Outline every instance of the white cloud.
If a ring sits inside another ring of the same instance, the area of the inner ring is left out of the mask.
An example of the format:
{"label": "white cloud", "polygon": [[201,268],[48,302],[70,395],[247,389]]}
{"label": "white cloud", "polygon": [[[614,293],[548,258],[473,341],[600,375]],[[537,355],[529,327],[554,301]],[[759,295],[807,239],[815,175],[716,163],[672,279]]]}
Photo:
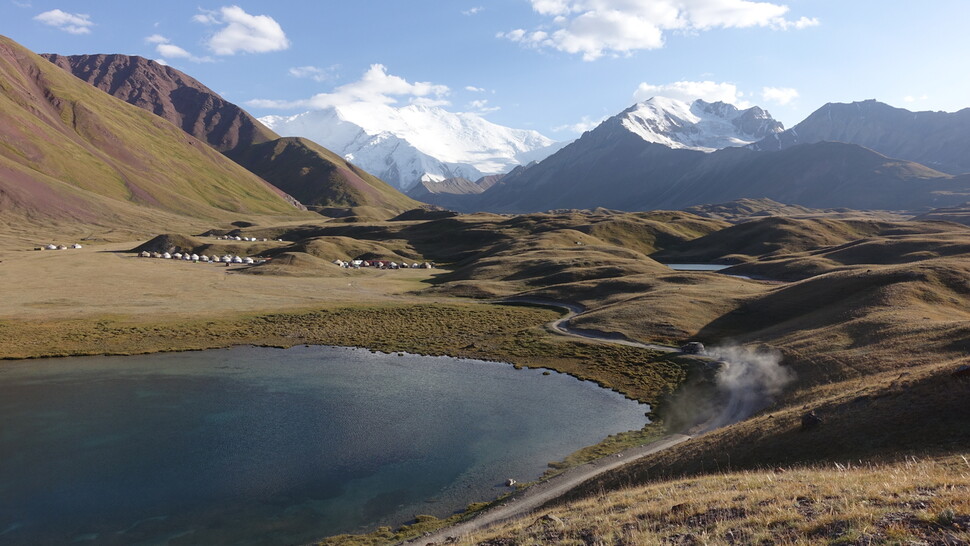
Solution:
{"label": "white cloud", "polygon": [[34,20],[72,34],[89,34],[94,23],[90,20],[90,16],[85,14],[72,14],[58,9],[54,9],[39,14],[33,18]]}
{"label": "white cloud", "polygon": [[486,92],[486,89],[478,87],[472,86],[466,86],[464,89],[471,92],[482,93]]}
{"label": "white cloud", "polygon": [[409,82],[403,78],[388,74],[385,65],[373,64],[364,74],[360,80],[339,86],[330,93],[321,93],[307,99],[292,101],[283,101],[263,99],[250,100],[246,104],[254,107],[287,109],[294,108],[307,108],[318,109],[359,102],[382,104],[396,104],[402,98],[413,104],[433,106],[444,106],[449,104],[445,98],[450,92],[449,87],[428,82]]}
{"label": "white cloud", "polygon": [[469,110],[478,115],[483,116],[501,109],[501,107],[493,106],[488,105],[489,101],[485,99],[473,100],[468,104]]}
{"label": "white cloud", "polygon": [[818,19],[802,17],[794,21],[784,18],[789,10],[788,6],[762,1],[740,0],[530,0],[534,11],[552,19],[546,29],[527,30],[517,29],[500,33],[496,36],[534,48],[549,48],[573,54],[581,54],[585,60],[591,61],[606,55],[628,55],[638,50],[658,49],[664,45],[664,34],[668,31],[696,32],[718,28],[766,27],[783,30],[805,28],[819,24]]}
{"label": "white cloud", "polygon": [[771,87],[763,87],[761,96],[765,102],[773,102],[782,105],[786,105],[800,96],[797,90],[793,88]]}
{"label": "white cloud", "polygon": [[288,70],[288,72],[291,76],[299,78],[308,78],[318,82],[322,82],[333,78],[333,73],[336,67],[332,66],[328,68],[324,68],[313,66],[302,66],[298,67],[293,67]]}
{"label": "white cloud", "polygon": [[18,7],[23,8],[31,8],[33,4],[29,1],[25,1],[11,0],[11,3]]}
{"label": "white cloud", "polygon": [[907,103],[913,103],[927,100],[929,97],[925,94],[918,96],[907,95],[902,100]]}
{"label": "white cloud", "polygon": [[581,120],[576,123],[559,126],[552,129],[555,132],[570,132],[580,134],[593,129],[607,119],[605,116],[598,119],[592,119],[588,116],[583,116]]}
{"label": "white cloud", "polygon": [[204,11],[192,17],[194,22],[210,25],[225,25],[207,39],[207,47],[217,55],[233,55],[240,52],[261,53],[289,49],[290,43],[280,25],[271,17],[264,15],[251,15],[238,6],[225,6],[216,11]]}
{"label": "white cloud", "polygon": [[209,62],[215,62],[212,58],[207,56],[203,57],[198,57],[181,47],[172,43],[169,39],[162,35],[158,34],[154,34],[145,38],[146,43],[155,44],[155,50],[162,58],[175,59],[179,58],[198,63]]}
{"label": "white cloud", "polygon": [[679,100],[690,103],[697,99],[702,99],[709,102],[723,102],[734,105],[740,108],[746,108],[750,106],[749,102],[743,99],[744,93],[738,90],[735,84],[723,82],[703,81],[679,81],[673,83],[661,85],[655,85],[644,82],[640,84],[633,94],[634,101],[639,102],[655,96],[660,96]]}
{"label": "white cloud", "polygon": [[461,13],[466,16],[470,16],[475,15],[483,11],[484,9],[485,8],[481,6],[477,6],[461,12]]}
{"label": "white cloud", "polygon": [[168,62],[163,59],[159,58],[160,59],[154,59],[154,63],[155,62],[163,66],[168,66]]}

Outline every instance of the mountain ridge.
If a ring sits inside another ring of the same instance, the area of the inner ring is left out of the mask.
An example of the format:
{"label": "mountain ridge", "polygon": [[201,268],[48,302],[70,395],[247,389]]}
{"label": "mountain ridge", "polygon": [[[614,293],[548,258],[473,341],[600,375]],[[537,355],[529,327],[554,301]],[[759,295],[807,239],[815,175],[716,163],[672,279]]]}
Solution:
{"label": "mountain ridge", "polygon": [[305,205],[323,207],[346,207],[375,206],[396,213],[420,206],[420,203],[401,194],[382,181],[350,164],[341,157],[310,141],[281,137],[237,105],[227,101],[197,80],[178,70],[141,57],[116,54],[63,56],[45,53],[44,58],[95,87],[129,103],[161,116],[219,151],[251,172],[299,199]]}
{"label": "mountain ridge", "polygon": [[27,225],[40,225],[62,220],[90,225],[145,228],[152,225],[185,222],[187,218],[224,220],[242,214],[292,214],[299,213],[285,193],[229,160],[206,144],[163,119],[96,90],[8,38],[0,36],[0,131],[3,137],[0,152],[0,208],[12,217],[22,218]]}
{"label": "mountain ridge", "polygon": [[755,105],[743,110],[725,102],[709,102],[699,99],[689,103],[683,101],[657,96],[638,103],[628,108],[616,116],[620,125],[649,142],[660,144],[677,149],[690,149],[708,152],[727,147],[747,145],[783,130],[783,125],[772,117],[767,111]]}
{"label": "mountain ridge", "polygon": [[274,130],[289,136],[302,136],[318,142],[374,175],[403,190],[409,189],[422,180],[435,182],[451,178],[474,180],[490,174],[501,174],[520,164],[532,161],[556,150],[557,143],[535,131],[514,129],[494,124],[475,114],[449,112],[441,108],[413,104],[401,107],[366,103],[354,103],[305,112],[291,116],[266,116],[259,119]]}
{"label": "mountain ridge", "polygon": [[788,130],[769,136],[751,145],[752,149],[760,151],[776,151],[800,144],[824,141],[835,141],[861,145],[887,156],[916,162],[949,174],[960,174],[970,172],[970,107],[952,113],[928,111],[914,112],[870,99],[865,101],[849,103],[828,103]]}

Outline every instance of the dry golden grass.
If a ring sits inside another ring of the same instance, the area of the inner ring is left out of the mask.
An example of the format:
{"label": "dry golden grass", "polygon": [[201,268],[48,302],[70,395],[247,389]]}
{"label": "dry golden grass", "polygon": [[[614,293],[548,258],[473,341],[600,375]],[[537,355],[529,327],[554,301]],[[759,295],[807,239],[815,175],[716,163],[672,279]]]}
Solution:
{"label": "dry golden grass", "polygon": [[860,463],[715,474],[605,492],[584,500],[549,508],[529,517],[457,540],[458,544],[501,546],[540,544],[624,545],[687,544],[965,544],[970,538],[970,463],[964,455],[937,460],[912,459],[892,464],[873,465]]}

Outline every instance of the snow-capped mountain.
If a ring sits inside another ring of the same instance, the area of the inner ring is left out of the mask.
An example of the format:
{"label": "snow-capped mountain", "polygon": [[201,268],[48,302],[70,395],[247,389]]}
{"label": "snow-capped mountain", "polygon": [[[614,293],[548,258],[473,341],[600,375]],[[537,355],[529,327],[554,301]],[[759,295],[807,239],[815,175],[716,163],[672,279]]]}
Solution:
{"label": "snow-capped mountain", "polygon": [[266,116],[259,120],[282,135],[306,137],[327,147],[368,172],[405,191],[420,181],[437,181],[453,178],[477,179],[485,175],[504,173],[519,165],[547,157],[564,146],[534,131],[513,129],[492,123],[473,113],[452,113],[438,107],[411,105],[398,108],[381,104],[355,103],[289,116]]}
{"label": "snow-capped mountain", "polygon": [[654,97],[636,104],[619,115],[622,126],[649,142],[666,145],[671,148],[690,149],[708,152],[723,148],[744,146],[784,130],[783,124],[772,118],[768,112],[756,106],[743,110],[723,102],[710,103],[699,99],[690,104],[677,100],[664,97]]}

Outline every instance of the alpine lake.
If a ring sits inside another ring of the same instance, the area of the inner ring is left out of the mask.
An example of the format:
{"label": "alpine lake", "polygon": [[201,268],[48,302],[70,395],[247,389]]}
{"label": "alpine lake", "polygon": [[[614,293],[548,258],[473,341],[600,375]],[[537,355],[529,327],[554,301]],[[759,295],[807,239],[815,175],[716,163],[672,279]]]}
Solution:
{"label": "alpine lake", "polygon": [[477,501],[489,501],[508,491],[506,479],[528,482],[541,476],[549,463],[618,432],[642,428],[649,407],[568,375],[536,369],[515,369],[511,364],[320,346],[301,346],[288,349],[250,347],[131,356],[44,359],[0,362],[0,544],[295,544],[341,533],[369,532],[381,525],[400,526],[422,513],[446,517]]}

